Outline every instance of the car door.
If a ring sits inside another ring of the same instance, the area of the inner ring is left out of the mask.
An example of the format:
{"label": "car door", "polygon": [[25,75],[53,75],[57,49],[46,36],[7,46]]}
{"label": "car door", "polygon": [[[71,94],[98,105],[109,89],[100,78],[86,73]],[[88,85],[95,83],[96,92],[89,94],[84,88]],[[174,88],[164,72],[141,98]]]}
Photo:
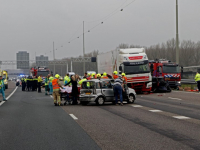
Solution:
{"label": "car door", "polygon": [[106,81],[102,81],[101,84],[102,94],[106,97],[105,101],[113,101],[114,99],[114,92],[111,84],[109,80],[104,80]]}

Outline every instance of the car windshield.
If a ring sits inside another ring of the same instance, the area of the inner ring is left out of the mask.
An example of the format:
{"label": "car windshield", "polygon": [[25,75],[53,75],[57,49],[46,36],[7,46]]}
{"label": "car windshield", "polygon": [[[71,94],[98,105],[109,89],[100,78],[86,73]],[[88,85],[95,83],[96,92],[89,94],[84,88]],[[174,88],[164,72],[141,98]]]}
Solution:
{"label": "car windshield", "polygon": [[163,66],[163,73],[180,73],[180,69],[179,66]]}
{"label": "car windshield", "polygon": [[38,71],[37,75],[40,76],[46,77],[49,73],[49,71]]}
{"label": "car windshield", "polygon": [[146,73],[147,73],[151,72],[150,71],[149,65],[147,64],[142,64],[140,65],[126,65],[124,66],[124,70],[125,74],[128,74],[126,75],[131,74]]}

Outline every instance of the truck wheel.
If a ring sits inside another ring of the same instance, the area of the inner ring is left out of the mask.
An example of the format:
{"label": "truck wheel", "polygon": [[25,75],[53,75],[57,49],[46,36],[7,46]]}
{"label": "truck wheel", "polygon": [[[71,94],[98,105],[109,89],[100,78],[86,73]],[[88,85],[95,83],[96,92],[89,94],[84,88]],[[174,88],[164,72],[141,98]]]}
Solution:
{"label": "truck wheel", "polygon": [[82,105],[86,105],[90,102],[84,101],[80,102]]}
{"label": "truck wheel", "polygon": [[105,101],[103,97],[98,97],[96,100],[96,104],[99,105],[103,105]]}
{"label": "truck wheel", "polygon": [[129,94],[128,103],[134,103],[135,99],[135,97],[132,93],[130,96]]}

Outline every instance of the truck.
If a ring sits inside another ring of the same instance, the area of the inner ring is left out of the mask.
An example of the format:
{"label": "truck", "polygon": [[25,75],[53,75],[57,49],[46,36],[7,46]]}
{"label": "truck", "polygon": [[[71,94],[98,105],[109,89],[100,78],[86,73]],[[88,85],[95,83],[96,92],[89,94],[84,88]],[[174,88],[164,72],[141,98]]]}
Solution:
{"label": "truck", "polygon": [[181,84],[181,75],[180,66],[177,64],[168,60],[162,59],[158,59],[154,60],[150,60],[149,63],[153,79],[155,79],[162,78],[165,82],[169,82],[168,83],[171,88],[179,89],[178,88]]}
{"label": "truck", "polygon": [[31,76],[38,76],[45,77],[49,74],[51,74],[51,71],[46,67],[36,67],[38,68],[34,67],[36,68],[31,68],[30,73]]}
{"label": "truck", "polygon": [[124,73],[126,74],[128,87],[135,89],[136,92],[150,92],[152,87],[152,78],[150,70],[148,58],[145,52],[145,48],[130,48],[128,49],[118,49],[97,55],[97,60],[98,72],[101,73],[105,72],[109,75],[107,76],[112,76],[113,71],[117,71],[119,74]]}

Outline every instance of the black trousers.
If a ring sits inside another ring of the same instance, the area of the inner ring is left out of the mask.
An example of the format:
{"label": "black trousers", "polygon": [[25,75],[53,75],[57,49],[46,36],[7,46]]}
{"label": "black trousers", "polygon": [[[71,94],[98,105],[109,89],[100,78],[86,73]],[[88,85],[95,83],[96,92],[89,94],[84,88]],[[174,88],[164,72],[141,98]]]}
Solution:
{"label": "black trousers", "polygon": [[25,91],[26,83],[24,82],[22,82],[22,91]]}
{"label": "black trousers", "polygon": [[197,81],[197,86],[200,92],[200,81]]}
{"label": "black trousers", "polygon": [[38,93],[41,92],[41,82],[38,82]]}

